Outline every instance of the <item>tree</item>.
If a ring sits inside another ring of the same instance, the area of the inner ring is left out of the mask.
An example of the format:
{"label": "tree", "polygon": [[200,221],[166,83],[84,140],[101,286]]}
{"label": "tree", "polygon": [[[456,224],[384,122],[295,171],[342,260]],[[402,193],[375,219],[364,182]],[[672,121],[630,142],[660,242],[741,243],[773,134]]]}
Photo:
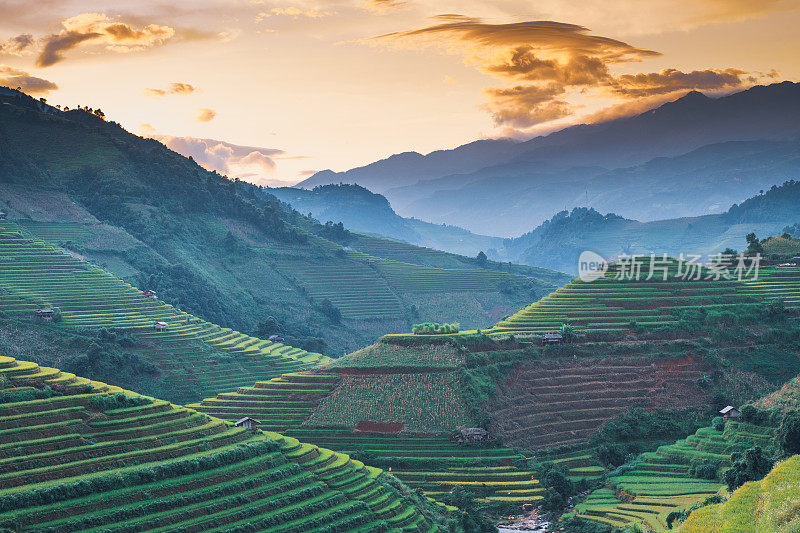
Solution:
{"label": "tree", "polygon": [[485,266],[488,260],[487,255],[482,251],[480,251],[477,255],[476,259],[479,266]]}
{"label": "tree", "polygon": [[324,315],[330,320],[332,324],[339,324],[341,319],[341,313],[339,309],[328,299],[324,299],[319,303],[318,308],[320,312]]}
{"label": "tree", "polygon": [[800,454],[800,411],[790,411],[784,415],[775,438],[776,442],[785,456]]}
{"label": "tree", "polygon": [[565,341],[573,341],[576,335],[574,327],[571,324],[563,323],[560,329],[560,333]]}
{"label": "tree", "polygon": [[751,233],[745,236],[748,246],[746,252],[747,255],[751,255],[764,254],[764,249],[761,243],[758,239],[755,233]]}
{"label": "tree", "polygon": [[738,452],[732,454],[731,459],[731,468],[726,471],[723,478],[728,487],[731,492],[742,486],[746,482],[760,480],[771,470],[773,463],[763,452],[760,447],[747,448],[744,453]]}

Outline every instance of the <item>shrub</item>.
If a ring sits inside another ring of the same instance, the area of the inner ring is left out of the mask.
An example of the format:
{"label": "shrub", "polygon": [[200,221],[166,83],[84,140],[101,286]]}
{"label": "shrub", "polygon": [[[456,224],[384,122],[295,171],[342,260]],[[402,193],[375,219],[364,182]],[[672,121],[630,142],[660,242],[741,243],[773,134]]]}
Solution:
{"label": "shrub", "polygon": [[712,423],[712,427],[717,431],[723,431],[725,426],[725,418],[721,417],[718,416],[713,418]]}
{"label": "shrub", "polygon": [[422,324],[415,324],[412,328],[412,333],[416,335],[426,335],[441,334],[458,333],[461,325],[458,323],[447,324],[431,323],[424,323]]}
{"label": "shrub", "polygon": [[787,456],[800,453],[800,412],[796,411],[790,411],[785,414],[782,420],[775,438],[776,443],[779,447],[782,453]]}
{"label": "shrub", "polygon": [[737,452],[732,454],[731,459],[732,466],[724,474],[723,479],[731,492],[737,489],[746,482],[760,480],[770,471],[773,465],[773,461],[767,458],[760,447],[749,448],[743,453]]}

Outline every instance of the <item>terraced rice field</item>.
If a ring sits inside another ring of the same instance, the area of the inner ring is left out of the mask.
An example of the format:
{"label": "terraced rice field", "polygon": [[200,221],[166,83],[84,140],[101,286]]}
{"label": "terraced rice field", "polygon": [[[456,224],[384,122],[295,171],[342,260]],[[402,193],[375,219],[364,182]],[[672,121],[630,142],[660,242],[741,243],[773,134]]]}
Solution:
{"label": "terraced rice field", "polygon": [[374,262],[376,267],[392,288],[400,292],[479,291],[490,291],[497,290],[503,282],[516,276],[501,272],[477,269],[449,269],[428,267],[384,259],[379,259]]}
{"label": "terraced rice field", "polygon": [[671,445],[659,447],[657,451],[643,454],[635,464],[634,469],[622,475],[609,478],[610,483],[617,489],[613,494],[608,488],[592,494],[586,502],[577,506],[576,511],[584,518],[617,527],[636,521],[640,522],[657,531],[666,530],[666,517],[670,512],[689,507],[715,493],[723,487],[722,482],[691,477],[689,471],[691,465],[705,463],[720,463],[728,466],[732,453],[756,446],[766,447],[771,441],[776,428],[759,426],[735,421],[728,421],[723,432],[708,428],[702,428],[692,435]]}
{"label": "terraced rice field", "polygon": [[346,429],[301,428],[287,430],[288,434],[343,453],[371,458],[391,468],[391,472],[410,487],[420,489],[427,496],[436,498],[459,486],[475,492],[487,503],[531,503],[541,498],[544,491],[534,473],[525,467],[521,456],[513,448],[467,446],[449,442],[446,438],[439,436],[397,436],[372,434]]}
{"label": "terraced rice field", "polygon": [[555,331],[564,323],[570,323],[580,331],[624,331],[632,321],[644,326],[663,326],[677,323],[675,311],[712,306],[739,306],[754,305],[769,299],[782,298],[788,307],[800,308],[800,267],[761,267],[757,280],[704,279],[709,275],[705,272],[700,281],[676,280],[677,266],[670,266],[667,282],[657,271],[651,281],[644,280],[649,272],[644,268],[642,279],[615,279],[619,272],[618,267],[612,266],[603,278],[590,282],[576,280],[496,324],[488,333],[538,334]]}
{"label": "terraced rice field", "polygon": [[502,387],[491,408],[492,417],[507,444],[531,450],[576,445],[583,442],[606,422],[634,406],[646,408],[665,406],[673,408],[693,406],[700,391],[693,381],[701,375],[699,367],[689,359],[640,357],[616,357],[607,359],[597,358],[560,361],[539,361],[521,366]]}
{"label": "terraced rice field", "polygon": [[310,417],[320,400],[329,395],[342,379],[334,374],[291,373],[266,381],[256,382],[253,386],[241,387],[235,392],[220,393],[216,398],[208,398],[189,406],[195,409],[220,418],[233,421],[245,416],[253,417],[261,422],[260,427],[264,429],[281,432],[299,426]]}
{"label": "terraced rice field", "polygon": [[576,482],[583,479],[590,480],[596,480],[602,477],[605,470],[600,464],[594,454],[594,449],[584,444],[580,445],[563,447],[559,449],[553,449],[538,451],[533,458],[539,463],[551,462],[555,465],[566,470],[567,476],[571,481]]}
{"label": "terraced rice field", "polygon": [[238,531],[265,530],[286,532],[315,529],[365,531],[436,531],[438,526],[399,490],[381,470],[369,467],[344,455],[274,433],[248,430],[195,411],[26,362],[0,356],[0,474],[0,528],[57,532],[78,531]]}
{"label": "terraced rice field", "polygon": [[344,319],[401,318],[405,315],[402,302],[382,278],[377,275],[374,269],[360,262],[322,263],[299,265],[295,262],[278,263],[278,268],[294,277],[315,300],[329,299],[341,312]]}
{"label": "terraced rice field", "polygon": [[[103,270],[38,240],[14,223],[0,221],[0,311],[24,317],[32,317],[35,310],[44,307],[56,309],[63,319],[58,326],[76,328],[112,328],[130,333],[140,341],[142,354],[162,370],[166,381],[176,392],[176,398],[194,399],[279,376],[283,373],[304,370],[325,362],[328,358],[278,343],[263,340],[212,324],[145,295],[140,291]],[[168,331],[154,331],[155,322],[166,322]]]}
{"label": "terraced rice field", "polygon": [[[348,429],[315,426],[311,417],[321,399],[327,396],[348,377],[335,374],[303,373],[285,375],[281,378],[241,388],[235,393],[224,393],[191,406],[199,411],[229,420],[251,415],[262,423],[261,427],[274,430],[340,452],[366,458],[391,468],[392,473],[409,486],[423,491],[427,496],[436,497],[460,485],[476,492],[488,503],[528,503],[539,499],[542,490],[533,473],[525,468],[522,456],[512,448],[464,446],[449,442],[449,438],[440,434],[426,435],[391,434],[384,431],[402,429],[382,427],[392,424],[353,424]],[[370,418],[362,412],[362,417]]]}

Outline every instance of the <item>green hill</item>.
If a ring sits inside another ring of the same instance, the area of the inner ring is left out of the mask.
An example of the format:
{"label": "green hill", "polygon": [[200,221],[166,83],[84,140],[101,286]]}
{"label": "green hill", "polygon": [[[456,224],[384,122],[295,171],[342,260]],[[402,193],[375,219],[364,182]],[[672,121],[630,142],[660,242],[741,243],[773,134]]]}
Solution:
{"label": "green hill", "polygon": [[430,502],[409,495],[408,490],[384,472],[341,454],[277,434],[246,429],[180,406],[8,357],[0,357],[0,527],[6,530],[65,531],[103,530],[126,531],[253,531],[345,530],[352,531],[437,531],[442,516]]}
{"label": "green hill", "polygon": [[[452,321],[451,305],[472,309],[460,320],[468,327],[483,327],[536,298],[565,282],[541,281],[535,274],[546,274],[551,281],[560,276],[544,271],[509,273],[505,291],[498,291],[494,269],[463,263],[479,279],[486,274],[490,282],[452,290],[438,288],[432,295],[427,286],[400,294],[378,269],[373,268],[364,255],[348,253],[344,247],[350,233],[343,227],[338,233],[296,212],[263,189],[207,171],[154,140],[133,136],[118,125],[82,110],[60,111],[11,89],[1,96],[0,124],[0,210],[32,235],[103,268],[135,287],[157,291],[160,300],[222,327],[265,336],[280,334],[289,344],[310,351],[334,356],[372,342],[383,333],[406,331],[417,320]],[[423,317],[416,314],[424,301]]]}
{"label": "green hill", "polygon": [[782,532],[796,531],[800,526],[800,492],[797,482],[800,477],[800,455],[796,455],[777,465],[763,480],[746,483],[732,494],[730,499],[720,504],[708,505],[692,512],[679,531],[685,533],[737,533]]}

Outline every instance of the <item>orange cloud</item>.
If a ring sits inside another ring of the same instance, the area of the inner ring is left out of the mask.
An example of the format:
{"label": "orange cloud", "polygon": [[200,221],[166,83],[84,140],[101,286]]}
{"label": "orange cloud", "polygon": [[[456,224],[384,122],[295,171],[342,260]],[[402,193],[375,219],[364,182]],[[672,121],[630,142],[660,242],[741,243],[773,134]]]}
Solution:
{"label": "orange cloud", "polygon": [[24,92],[31,95],[43,95],[59,88],[56,84],[48,80],[29,75],[28,73],[9,66],[0,65],[0,86],[5,86],[13,88],[18,88]]}
{"label": "orange cloud", "polygon": [[572,114],[572,105],[558,97],[566,91],[556,83],[543,87],[532,85],[507,88],[493,88],[485,89],[484,93],[488,98],[489,102],[485,106],[492,114],[494,122],[498,125],[509,125],[516,128],[526,129],[536,125],[558,119]]}
{"label": "orange cloud", "polygon": [[195,118],[196,122],[209,122],[213,120],[216,116],[216,111],[212,109],[206,108],[200,108]]}
{"label": "orange cloud", "polygon": [[97,13],[85,13],[61,21],[62,31],[56,34],[51,34],[43,39],[44,44],[36,62],[37,67],[45,67],[50,66],[64,59],[64,53],[77,47],[83,43],[104,44],[107,50],[118,52],[129,52],[161,45],[175,35],[175,30],[171,27],[154,24],[150,24],[138,29],[124,23],[114,21],[105,14]]}
{"label": "orange cloud", "polygon": [[169,84],[168,88],[162,89],[148,88],[144,89],[144,93],[146,96],[157,97],[162,97],[169,94],[185,96],[191,94],[196,91],[195,87],[187,83],[174,82]]}
{"label": "orange cloud", "polygon": [[[616,76],[610,84],[613,93],[628,98],[635,98],[670,93],[681,90],[691,89],[698,90],[719,90],[742,87],[749,72],[734,68],[697,70],[689,72],[683,72],[676,69],[667,69],[654,73],[627,74]],[[747,80],[755,82],[756,78]]]}
{"label": "orange cloud", "polygon": [[638,47],[613,38],[595,35],[583,26],[552,21],[535,21],[500,24],[489,24],[480,19],[457,15],[441,15],[434,18],[441,23],[411,30],[387,34],[372,38],[369,42],[394,43],[409,46],[441,46],[449,52],[463,55],[467,64],[510,84],[506,87],[485,88],[483,92],[488,102],[482,107],[490,112],[496,125],[524,129],[572,115],[575,108],[569,101],[571,96],[588,95],[634,99],[671,94],[692,89],[717,91],[738,88],[757,82],[757,77],[737,68],[699,70],[686,72],[675,69],[665,69],[659,72],[616,75],[612,70],[615,65],[660,56],[659,52]]}

